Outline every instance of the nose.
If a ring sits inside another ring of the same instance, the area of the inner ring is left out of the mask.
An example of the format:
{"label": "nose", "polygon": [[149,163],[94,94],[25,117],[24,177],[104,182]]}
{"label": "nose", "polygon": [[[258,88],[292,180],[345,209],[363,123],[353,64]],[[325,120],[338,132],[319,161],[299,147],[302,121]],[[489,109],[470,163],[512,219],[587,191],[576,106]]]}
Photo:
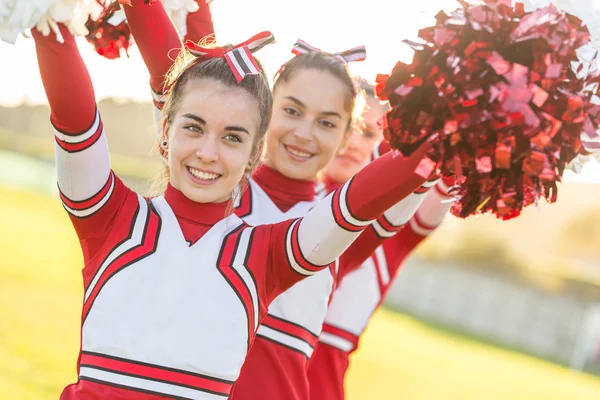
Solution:
{"label": "nose", "polygon": [[350,137],[347,143],[347,148],[357,148],[361,145],[360,144],[362,133],[359,129],[353,129],[350,135]]}
{"label": "nose", "polygon": [[293,132],[295,137],[302,141],[310,141],[313,135],[312,130],[313,127],[311,122],[309,121],[305,121],[305,122],[298,124],[295,128]]}
{"label": "nose", "polygon": [[207,163],[218,161],[219,159],[218,145],[217,140],[218,140],[217,135],[206,134],[200,142],[199,146],[196,150],[196,156],[204,162]]}

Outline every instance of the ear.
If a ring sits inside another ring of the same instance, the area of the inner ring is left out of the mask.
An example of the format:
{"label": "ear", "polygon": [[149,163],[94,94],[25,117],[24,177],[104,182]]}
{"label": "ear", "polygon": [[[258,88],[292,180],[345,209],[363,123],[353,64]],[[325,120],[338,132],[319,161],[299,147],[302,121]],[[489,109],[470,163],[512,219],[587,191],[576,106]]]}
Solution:
{"label": "ear", "polygon": [[[160,141],[159,146],[164,148],[168,147],[169,139],[169,137],[170,125],[169,125],[166,117],[163,117],[161,121],[162,124],[161,129]],[[165,142],[168,144],[165,146],[161,145]]]}

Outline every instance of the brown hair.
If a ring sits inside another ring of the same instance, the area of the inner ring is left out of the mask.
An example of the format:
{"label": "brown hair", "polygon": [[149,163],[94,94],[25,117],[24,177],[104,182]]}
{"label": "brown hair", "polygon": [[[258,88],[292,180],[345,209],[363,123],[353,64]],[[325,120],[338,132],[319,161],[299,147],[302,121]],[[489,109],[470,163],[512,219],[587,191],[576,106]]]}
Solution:
{"label": "brown hair", "polygon": [[314,69],[328,72],[341,81],[347,89],[345,105],[345,109],[350,113],[351,117],[347,124],[346,131],[350,131],[353,121],[357,92],[348,68],[346,64],[341,62],[329,54],[321,52],[309,52],[309,53],[297,55],[282,66],[274,78],[273,92],[275,92],[278,86],[283,82],[289,81],[292,77],[295,71],[302,69]]}

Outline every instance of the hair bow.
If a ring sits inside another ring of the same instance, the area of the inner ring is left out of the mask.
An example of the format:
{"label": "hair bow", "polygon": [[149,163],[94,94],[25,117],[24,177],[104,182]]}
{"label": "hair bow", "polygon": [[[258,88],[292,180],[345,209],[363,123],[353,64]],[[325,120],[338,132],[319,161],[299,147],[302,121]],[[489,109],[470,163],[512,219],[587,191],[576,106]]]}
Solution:
{"label": "hair bow", "polygon": [[266,31],[258,34],[246,41],[230,48],[211,48],[203,47],[193,42],[188,40],[185,44],[186,49],[192,54],[197,57],[207,59],[223,57],[225,58],[235,76],[238,83],[240,83],[246,75],[259,74],[261,71],[252,54],[267,45],[275,42],[274,35],[270,32]]}
{"label": "hair bow", "polygon": [[294,45],[292,49],[292,53],[298,55],[303,54],[307,54],[313,52],[318,52],[326,54],[331,56],[335,58],[341,62],[346,64],[350,62],[357,61],[362,61],[366,59],[366,50],[365,46],[359,46],[342,52],[330,53],[325,52],[319,49],[308,44],[304,41],[299,39]]}

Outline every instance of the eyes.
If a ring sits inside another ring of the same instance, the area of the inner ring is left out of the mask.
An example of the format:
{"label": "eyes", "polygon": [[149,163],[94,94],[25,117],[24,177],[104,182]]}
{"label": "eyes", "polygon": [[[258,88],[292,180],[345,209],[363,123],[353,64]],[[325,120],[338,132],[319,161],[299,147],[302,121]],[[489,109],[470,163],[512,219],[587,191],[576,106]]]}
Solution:
{"label": "eyes", "polygon": [[[288,115],[293,118],[303,117],[302,116],[302,114],[297,109],[293,107],[288,106],[283,108],[283,111]],[[320,125],[328,129],[333,129],[337,127],[335,123],[330,120],[326,119],[319,119],[318,122]]]}
{"label": "eyes", "polygon": [[[187,124],[189,125],[184,125],[184,129],[189,132],[196,134],[202,135],[204,134],[204,130],[203,129],[200,125],[194,124]],[[240,135],[231,132],[227,132],[223,137],[223,139],[236,143],[242,143],[243,141]]]}

